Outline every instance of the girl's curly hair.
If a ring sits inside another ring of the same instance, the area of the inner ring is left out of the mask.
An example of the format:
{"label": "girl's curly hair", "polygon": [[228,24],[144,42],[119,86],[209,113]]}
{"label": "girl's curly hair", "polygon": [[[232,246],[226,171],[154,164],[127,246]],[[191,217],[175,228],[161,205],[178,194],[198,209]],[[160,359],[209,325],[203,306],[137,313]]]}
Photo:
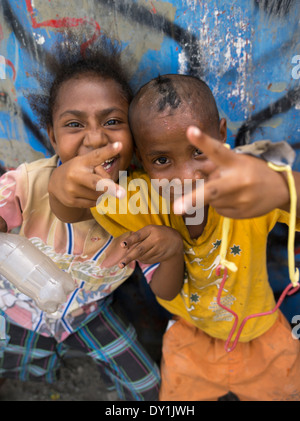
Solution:
{"label": "girl's curly hair", "polygon": [[57,41],[53,47],[51,53],[47,55],[45,62],[45,66],[48,71],[45,75],[38,72],[33,73],[40,85],[41,90],[37,92],[30,92],[25,95],[42,128],[46,128],[53,125],[52,117],[58,93],[62,84],[71,78],[80,76],[84,74],[94,75],[104,79],[114,80],[119,84],[121,94],[130,102],[132,98],[132,91],[129,82],[129,73],[122,64],[120,44],[111,42],[107,36],[100,34],[98,38],[89,43],[84,35],[69,31],[62,33],[62,38]]}

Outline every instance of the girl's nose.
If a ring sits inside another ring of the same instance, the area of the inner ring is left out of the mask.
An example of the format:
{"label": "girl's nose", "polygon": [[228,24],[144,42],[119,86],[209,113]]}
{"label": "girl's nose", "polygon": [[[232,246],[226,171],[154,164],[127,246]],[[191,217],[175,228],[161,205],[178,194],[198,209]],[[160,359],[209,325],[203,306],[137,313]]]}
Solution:
{"label": "girl's nose", "polygon": [[93,148],[97,148],[102,147],[107,145],[109,141],[107,136],[102,130],[98,129],[99,130],[92,130],[86,133],[84,140],[84,145],[87,147]]}

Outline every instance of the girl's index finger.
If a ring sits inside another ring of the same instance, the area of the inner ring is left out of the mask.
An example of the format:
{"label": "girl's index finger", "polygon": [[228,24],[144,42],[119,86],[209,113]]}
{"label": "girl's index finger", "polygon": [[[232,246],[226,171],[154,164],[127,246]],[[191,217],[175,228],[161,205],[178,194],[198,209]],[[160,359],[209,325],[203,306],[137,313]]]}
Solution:
{"label": "girl's index finger", "polygon": [[235,156],[235,153],[228,148],[219,140],[215,139],[201,131],[198,127],[194,126],[190,126],[187,130],[186,134],[189,141],[210,159],[215,165],[220,166],[226,166],[231,165],[230,163]]}
{"label": "girl's index finger", "polygon": [[103,147],[95,149],[82,156],[82,159],[85,164],[89,167],[93,168],[101,166],[104,162],[105,161],[114,157],[121,151],[122,147],[122,143],[120,142],[113,142],[115,143],[110,143],[107,145]]}

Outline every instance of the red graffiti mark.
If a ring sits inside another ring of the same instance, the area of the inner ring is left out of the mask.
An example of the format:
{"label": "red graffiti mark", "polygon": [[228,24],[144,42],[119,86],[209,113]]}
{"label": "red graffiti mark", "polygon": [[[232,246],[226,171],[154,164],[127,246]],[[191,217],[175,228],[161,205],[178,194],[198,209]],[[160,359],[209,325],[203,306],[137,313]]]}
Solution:
{"label": "red graffiti mark", "polygon": [[155,15],[157,13],[156,9],[152,2],[150,2],[152,6],[152,11]]}
{"label": "red graffiti mark", "polygon": [[13,64],[9,59],[5,58],[5,64],[9,66],[10,67],[11,67],[13,74],[13,81],[15,81],[16,77],[16,72],[15,68]]}
{"label": "red graffiti mark", "polygon": [[95,20],[86,17],[82,18],[77,18],[65,17],[57,19],[52,19],[41,22],[37,22],[33,8],[30,0],[26,0],[26,4],[27,10],[31,18],[32,26],[34,29],[44,27],[61,28],[65,28],[76,27],[83,24],[89,24],[94,26],[95,30],[93,36],[87,41],[81,45],[81,53],[83,54],[88,46],[94,42],[99,35],[101,31],[100,26]]}

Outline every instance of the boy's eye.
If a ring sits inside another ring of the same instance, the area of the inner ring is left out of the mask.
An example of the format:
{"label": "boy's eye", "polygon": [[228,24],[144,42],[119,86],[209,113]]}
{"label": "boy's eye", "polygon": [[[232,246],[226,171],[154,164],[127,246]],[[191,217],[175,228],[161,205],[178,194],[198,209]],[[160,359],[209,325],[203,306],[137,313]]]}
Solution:
{"label": "boy's eye", "polygon": [[163,165],[168,163],[169,162],[168,158],[164,157],[160,157],[154,160],[155,165],[156,164],[159,165]]}
{"label": "boy's eye", "polygon": [[203,155],[202,151],[198,150],[200,149],[195,149],[194,154],[194,156],[198,156]]}

